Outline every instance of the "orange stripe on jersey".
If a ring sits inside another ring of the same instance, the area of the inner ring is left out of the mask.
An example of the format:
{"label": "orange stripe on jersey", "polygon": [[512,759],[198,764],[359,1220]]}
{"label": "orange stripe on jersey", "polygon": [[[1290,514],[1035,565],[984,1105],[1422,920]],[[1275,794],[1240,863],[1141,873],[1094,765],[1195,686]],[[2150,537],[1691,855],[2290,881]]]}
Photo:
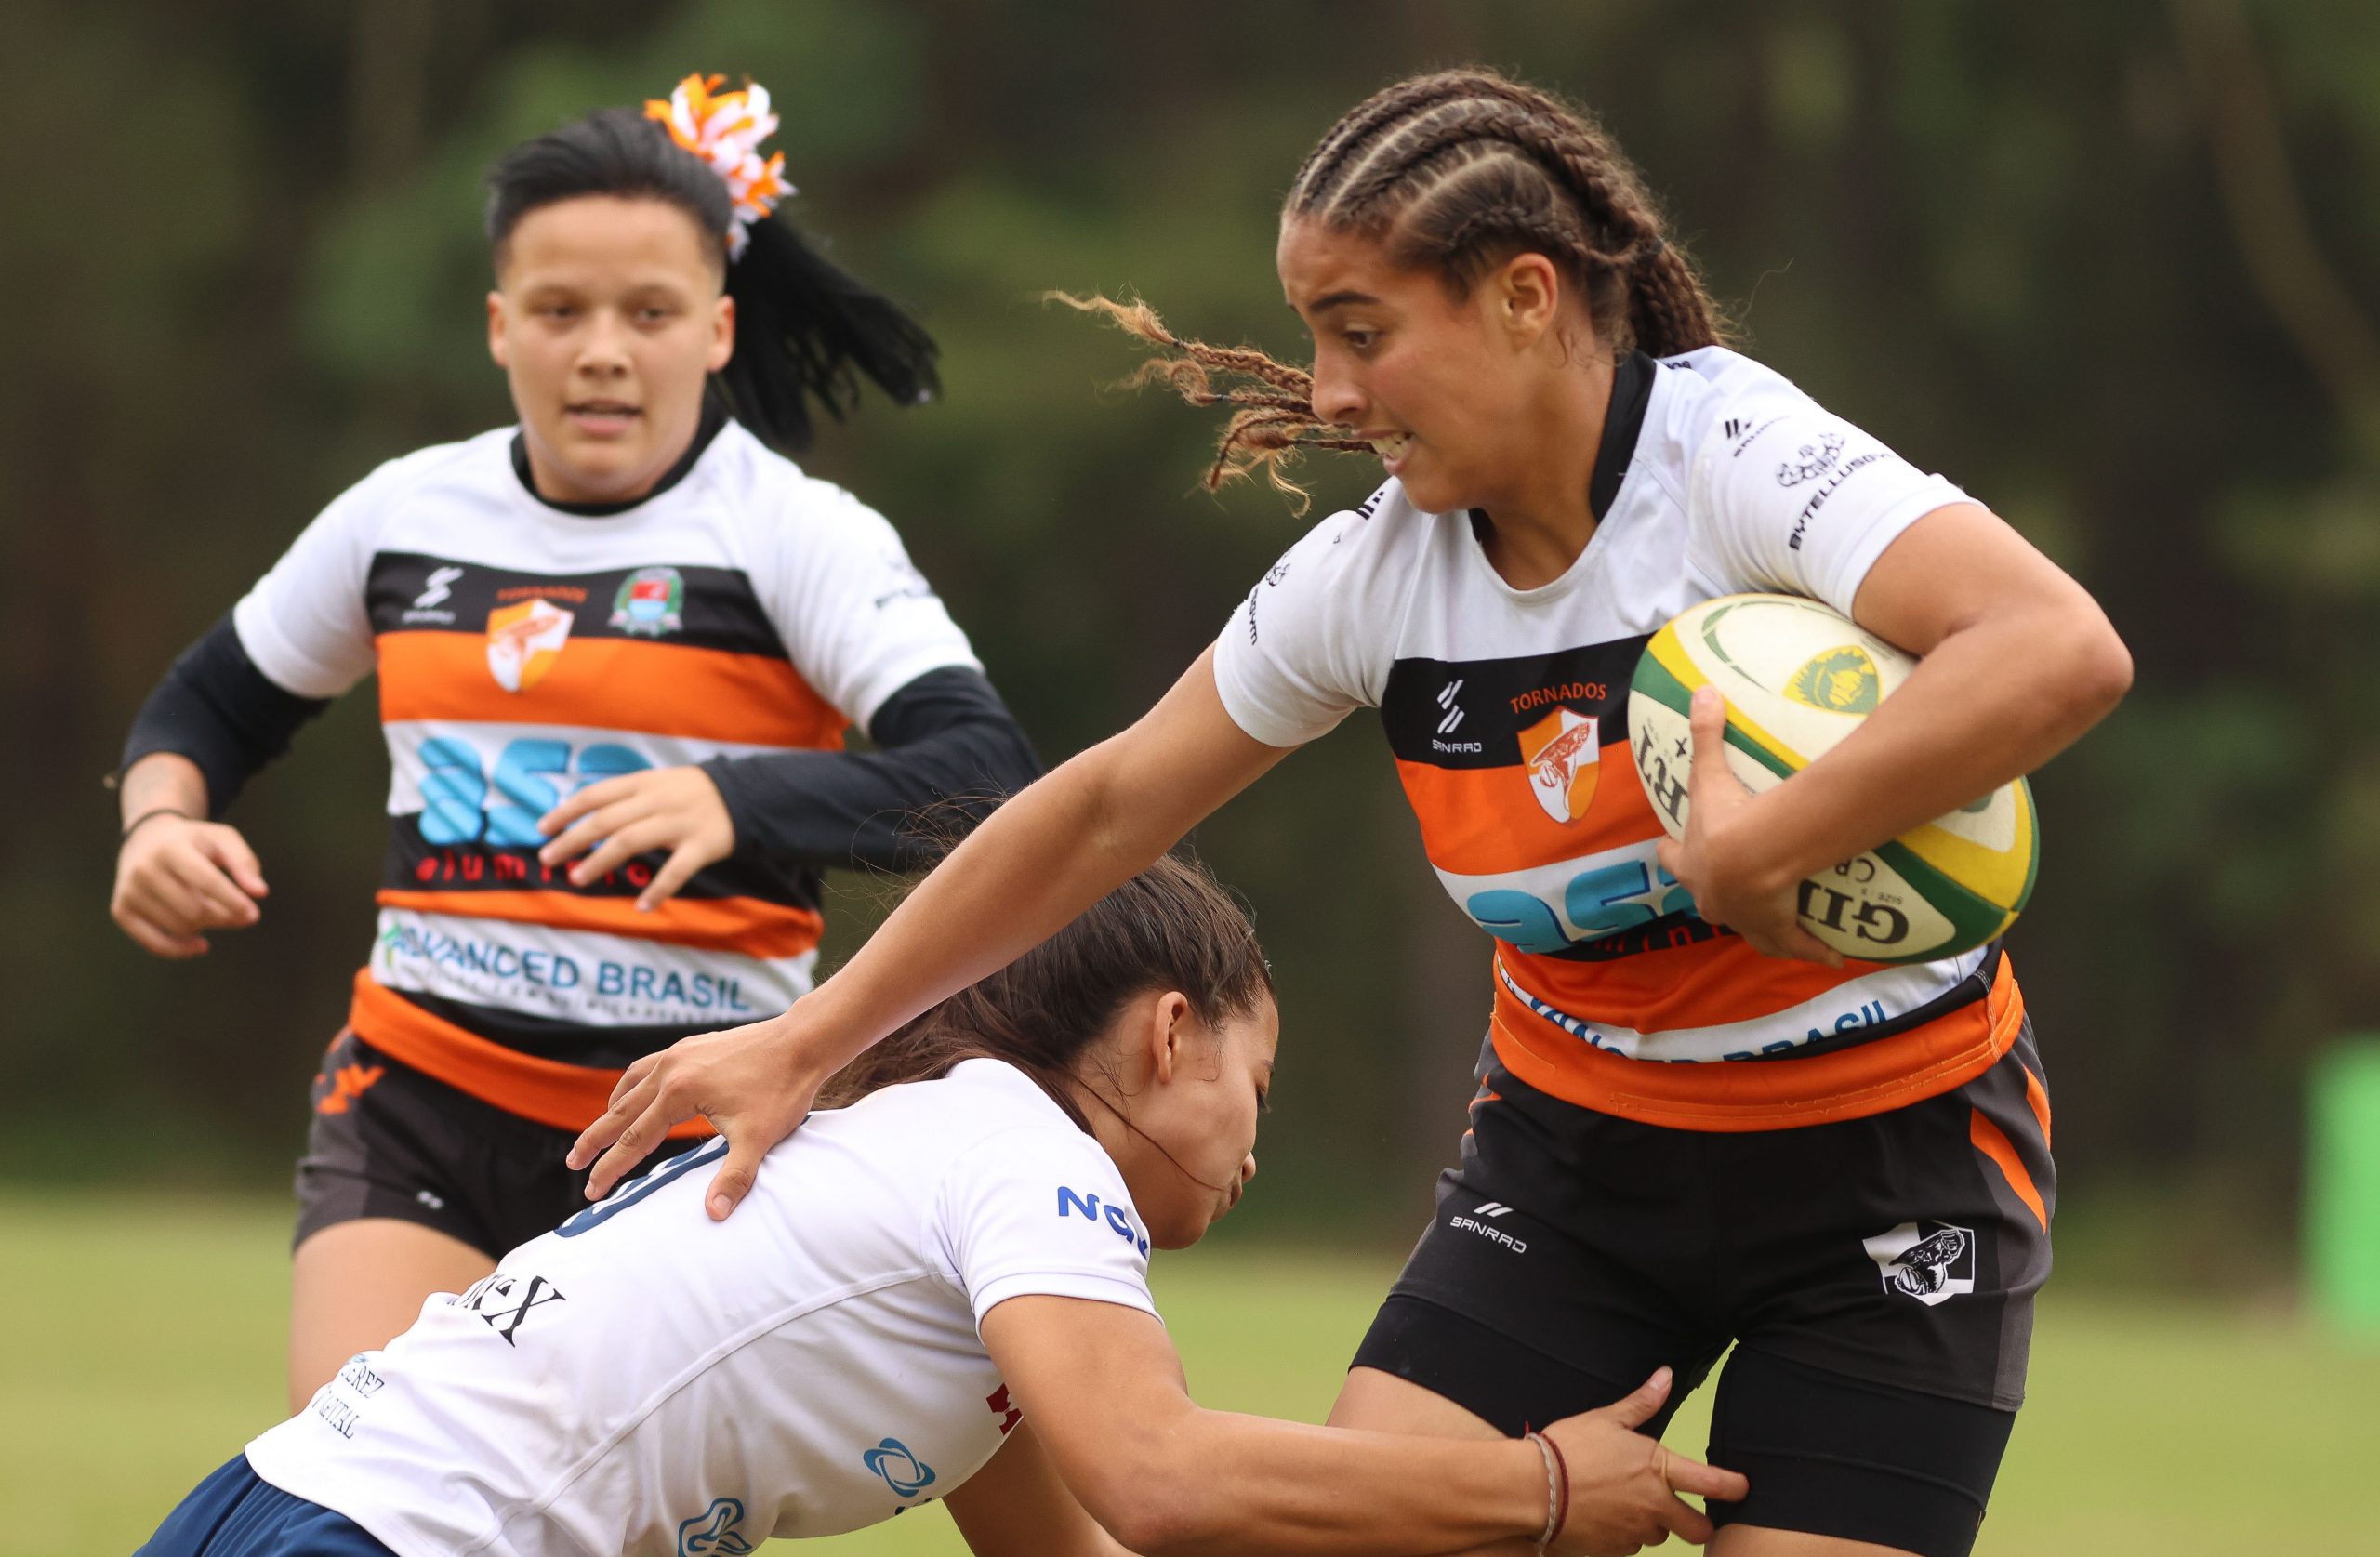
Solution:
{"label": "orange stripe on jersey", "polygon": [[2012,1141],[2001,1128],[1978,1110],[1971,1111],[1970,1136],[1972,1144],[1998,1166],[2014,1192],[2046,1230],[2048,1214],[2036,1184],[2023,1164]]}
{"label": "orange stripe on jersey", "polygon": [[2013,1047],[2024,1022],[2023,999],[2004,955],[1988,996],[1909,1031],[1824,1054],[1751,1061],[1672,1063],[1633,1060],[1593,1048],[1533,1012],[1498,981],[1490,1029],[1500,1062],[1524,1081],[1563,1101],[1637,1122],[1675,1128],[1732,1132],[1782,1128],[1865,1117],[1941,1094],[1979,1075]]}
{"label": "orange stripe on jersey", "polygon": [[[358,971],[349,1024],[377,1049],[443,1082],[517,1115],[561,1129],[581,1131],[607,1109],[621,1070],[578,1066],[527,1055],[489,1041],[432,1015]],[[694,1139],[714,1133],[707,1120],[697,1118],[676,1125],[668,1132],[669,1139]]]}
{"label": "orange stripe on jersey", "polygon": [[2040,1126],[2044,1145],[2051,1145],[2052,1138],[2050,1103],[2045,1087],[2030,1068],[2025,1073],[2027,1101],[2035,1115]]}
{"label": "orange stripe on jersey", "polygon": [[518,693],[506,691],[490,669],[484,635],[438,631],[384,633],[376,639],[383,722],[427,719],[567,725],[758,745],[820,749],[840,748],[846,721],[786,660],[624,638],[566,640],[539,679]]}
{"label": "orange stripe on jersey", "polygon": [[583,930],[774,959],[797,956],[818,945],[824,920],[816,911],[750,897],[710,899],[673,898],[650,913],[638,911],[632,898],[583,896],[560,891],[443,891],[384,888],[376,899],[384,907],[536,924],[564,930]]}
{"label": "orange stripe on jersey", "polygon": [[1588,1021],[1648,1034],[1727,1024],[1801,1006],[1850,981],[1877,972],[1884,965],[1848,959],[1841,970],[1808,961],[1763,956],[1740,938],[1731,936],[1650,950],[1609,961],[1583,962],[1520,952],[1505,943],[1497,948],[1505,968],[1525,989],[1556,1009]]}
{"label": "orange stripe on jersey", "polygon": [[1426,853],[1434,866],[1459,875],[1493,875],[1554,864],[1659,836],[1662,833],[1623,743],[1605,747],[1595,788],[1584,812],[1570,823],[1557,823],[1532,796],[1526,768],[1444,769],[1401,759],[1396,762],[1398,776],[1421,826]]}

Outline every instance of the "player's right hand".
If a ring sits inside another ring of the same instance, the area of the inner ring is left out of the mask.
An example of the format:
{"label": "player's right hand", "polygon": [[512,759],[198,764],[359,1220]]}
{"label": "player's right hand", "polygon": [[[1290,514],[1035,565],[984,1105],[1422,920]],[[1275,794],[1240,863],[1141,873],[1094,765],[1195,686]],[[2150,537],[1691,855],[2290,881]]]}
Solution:
{"label": "player's right hand", "polygon": [[1672,1371],[1663,1366],[1633,1393],[1608,1406],[1569,1418],[1543,1430],[1561,1450],[1570,1475],[1570,1505],[1563,1529],[1546,1550],[1593,1557],[1624,1557],[1675,1534],[1691,1544],[1707,1544],[1714,1530],[1708,1517],[1676,1495],[1686,1492],[1727,1501],[1740,1501],[1750,1491],[1746,1477],[1677,1454],[1636,1430],[1658,1414],[1671,1391]]}
{"label": "player's right hand", "polygon": [[672,1126],[700,1114],[726,1139],[729,1150],[705,1197],[711,1218],[723,1221],[753,1185],[761,1157],[802,1122],[824,1078],[800,1063],[800,1049],[792,1012],[754,1023],[688,1037],[628,1067],[613,1092],[608,1110],[577,1137],[565,1160],[574,1171],[594,1165],[585,1190],[589,1200],[601,1199],[662,1141]]}
{"label": "player's right hand", "polygon": [[182,959],[204,954],[210,948],[204,930],[245,928],[261,917],[258,902],[269,893],[257,857],[240,833],[229,825],[161,814],[138,825],[121,845],[110,912],[120,928],[143,949],[162,957]]}

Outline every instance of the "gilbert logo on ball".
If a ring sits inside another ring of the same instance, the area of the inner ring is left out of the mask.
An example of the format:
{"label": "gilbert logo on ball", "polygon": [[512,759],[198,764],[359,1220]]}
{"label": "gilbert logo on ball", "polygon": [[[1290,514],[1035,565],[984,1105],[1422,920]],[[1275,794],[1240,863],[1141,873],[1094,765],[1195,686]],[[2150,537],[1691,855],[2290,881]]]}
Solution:
{"label": "gilbert logo on ball", "polygon": [[[1633,678],[1628,711],[1632,753],[1653,809],[1672,837],[1683,837],[1687,819],[1691,696],[1703,684],[1716,685],[1728,704],[1725,756],[1729,771],[1755,793],[1781,782],[1830,750],[1906,680],[1916,661],[1822,604],[1798,597],[1752,593],[1705,601],[1682,614],[1652,637]],[[2021,780],[1802,882],[1799,920],[1818,939],[1847,957],[1896,964],[1929,960],[1981,946],[2008,929],[2028,901],[2038,865],[2039,839],[2030,788]]]}

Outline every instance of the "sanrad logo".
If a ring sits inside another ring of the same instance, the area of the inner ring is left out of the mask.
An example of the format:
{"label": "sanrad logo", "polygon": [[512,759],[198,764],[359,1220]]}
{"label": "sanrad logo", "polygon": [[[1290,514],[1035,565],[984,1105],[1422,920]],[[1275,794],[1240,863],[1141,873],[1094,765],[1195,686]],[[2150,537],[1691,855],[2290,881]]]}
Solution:
{"label": "sanrad logo", "polygon": [[1595,792],[1600,770],[1599,719],[1562,706],[1519,733],[1519,746],[1534,795],[1550,818],[1557,824],[1573,823],[1586,812]]}
{"label": "sanrad logo", "polygon": [[497,608],[490,613],[487,628],[487,659],[494,679],[509,693],[519,693],[530,690],[549,672],[569,637],[575,615],[542,599],[533,599],[516,605]]}

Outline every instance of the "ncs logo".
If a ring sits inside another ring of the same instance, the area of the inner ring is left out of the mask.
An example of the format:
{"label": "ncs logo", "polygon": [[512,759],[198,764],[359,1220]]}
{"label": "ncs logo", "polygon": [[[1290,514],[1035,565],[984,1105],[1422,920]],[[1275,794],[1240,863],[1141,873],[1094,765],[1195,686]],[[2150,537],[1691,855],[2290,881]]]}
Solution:
{"label": "ncs logo", "polygon": [[1149,1247],[1147,1238],[1140,1233],[1130,1215],[1122,1207],[1111,1203],[1103,1207],[1101,1197],[1095,1193],[1086,1194],[1061,1185],[1057,1192],[1057,1211],[1062,1220],[1074,1211],[1094,1222],[1104,1221],[1115,1234],[1135,1247],[1136,1252],[1145,1256]]}

